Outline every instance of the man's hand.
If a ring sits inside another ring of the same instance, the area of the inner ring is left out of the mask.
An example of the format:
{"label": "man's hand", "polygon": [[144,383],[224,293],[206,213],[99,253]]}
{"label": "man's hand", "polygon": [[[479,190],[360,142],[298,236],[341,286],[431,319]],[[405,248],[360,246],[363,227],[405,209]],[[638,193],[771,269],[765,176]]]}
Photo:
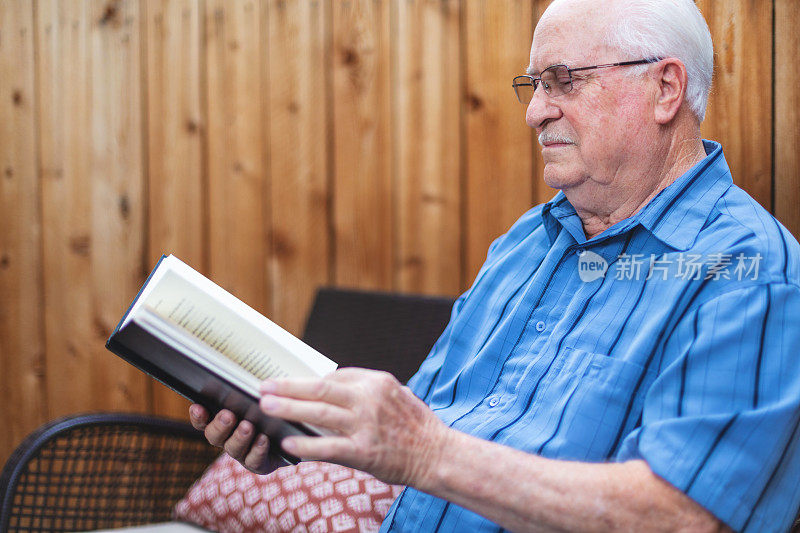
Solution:
{"label": "man's hand", "polygon": [[321,379],[286,379],[265,381],[261,386],[262,397],[260,405],[263,411],[272,416],[313,425],[325,429],[330,434],[320,437],[287,437],[282,444],[286,451],[302,458],[329,461],[365,471],[386,482],[419,485],[430,474],[429,467],[441,456],[447,445],[449,430],[421,400],[388,373],[356,368],[344,368]]}
{"label": "man's hand", "polygon": [[277,465],[273,457],[269,453],[269,442],[267,437],[262,434],[255,435],[254,427],[250,422],[243,420],[238,424],[235,416],[230,410],[221,410],[209,423],[209,412],[199,404],[192,404],[189,410],[191,423],[197,429],[204,432],[206,439],[214,446],[222,447],[226,453],[239,462],[246,468],[254,473],[263,474],[268,473],[275,469]]}

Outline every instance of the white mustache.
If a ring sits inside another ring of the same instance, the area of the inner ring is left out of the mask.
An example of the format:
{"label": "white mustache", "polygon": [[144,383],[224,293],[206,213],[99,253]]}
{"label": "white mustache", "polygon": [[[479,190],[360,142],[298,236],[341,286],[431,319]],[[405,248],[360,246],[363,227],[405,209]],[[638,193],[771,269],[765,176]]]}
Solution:
{"label": "white mustache", "polygon": [[574,140],[573,140],[565,135],[559,133],[543,131],[543,132],[539,134],[538,139],[539,144],[543,146],[548,143],[560,143],[575,144]]}

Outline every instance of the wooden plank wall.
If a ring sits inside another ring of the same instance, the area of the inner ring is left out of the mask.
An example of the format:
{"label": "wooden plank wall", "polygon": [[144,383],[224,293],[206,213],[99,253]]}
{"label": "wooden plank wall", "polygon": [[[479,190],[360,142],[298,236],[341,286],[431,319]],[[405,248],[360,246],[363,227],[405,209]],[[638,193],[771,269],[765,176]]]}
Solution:
{"label": "wooden plank wall", "polygon": [[[61,414],[113,409],[185,416],[186,403],[104,351],[103,342],[161,252],[173,252],[291,330],[299,334],[316,286],[329,284],[454,296],[469,286],[491,242],[531,205],[548,200],[554,192],[540,182],[541,161],[532,131],[524,124],[524,108],[515,101],[509,81],[526,67],[532,29],[549,0],[5,0],[0,3],[0,400],[11,407],[0,441],[0,460],[35,426]],[[736,180],[800,237],[800,75],[799,4],[792,0],[700,0],[718,49],[716,79],[703,135],[722,141]]]}
{"label": "wooden plank wall", "polygon": [[332,77],[331,96],[328,102],[332,107],[332,146],[334,164],[332,182],[333,197],[334,279],[337,283],[377,289],[392,289],[393,251],[395,236],[392,225],[395,205],[392,200],[392,80],[390,2],[369,0],[342,0],[333,2],[331,59]]}
{"label": "wooden plank wall", "polygon": [[416,292],[456,294],[462,285],[460,206],[462,201],[460,177],[462,160],[461,131],[462,52],[461,3],[455,0],[436,1],[412,0],[395,3],[396,43],[392,48],[396,74],[393,97],[395,174],[392,194],[395,211],[396,242],[393,268],[395,289]]}
{"label": "wooden plank wall", "polygon": [[[207,186],[205,158],[208,120],[205,105],[205,55],[202,23],[205,19],[202,2],[171,2],[149,1],[142,4],[143,61],[145,84],[145,138],[147,154],[146,174],[148,215],[146,220],[147,248],[142,264],[143,271],[153,265],[164,251],[169,251],[201,270],[207,271],[208,236],[205,221],[207,212],[204,191]],[[185,402],[170,390],[156,382],[149,381],[152,408],[155,412],[175,416],[185,414]]]}
{"label": "wooden plank wall", "polygon": [[[717,140],[722,144],[726,159],[731,168],[735,183],[746,190],[767,209],[772,210],[772,137],[770,129],[773,118],[772,91],[756,89],[755,80],[772,80],[772,42],[773,8],[772,1],[736,2],[713,0],[699,0],[698,4],[707,19],[715,44],[715,68],[712,92],[702,130],[703,137]],[[797,62],[797,50],[792,54],[788,54],[778,59]]]}
{"label": "wooden plank wall", "polygon": [[108,358],[103,345],[124,307],[141,282],[144,239],[142,92],[140,3],[68,2],[52,0],[35,3],[37,70],[38,137],[40,146],[44,306],[42,310],[45,324],[47,413],[50,418],[87,409],[89,405],[111,409],[147,410],[147,379],[122,362]]}
{"label": "wooden plank wall", "polygon": [[4,430],[0,432],[0,460],[4,461],[19,441],[47,417],[47,390],[45,378],[45,353],[44,348],[40,185],[37,176],[37,158],[39,150],[35,129],[36,119],[35,31],[33,13],[29,3],[23,0],[0,3],[0,81],[0,143],[0,401],[11,407]]}
{"label": "wooden plank wall", "polygon": [[800,62],[800,33],[796,30],[800,24],[800,7],[796,0],[775,0],[775,24],[774,29],[775,75],[773,80],[774,106],[775,111],[772,149],[774,154],[773,196],[774,200],[774,213],[779,220],[791,230],[796,238],[800,239]]}

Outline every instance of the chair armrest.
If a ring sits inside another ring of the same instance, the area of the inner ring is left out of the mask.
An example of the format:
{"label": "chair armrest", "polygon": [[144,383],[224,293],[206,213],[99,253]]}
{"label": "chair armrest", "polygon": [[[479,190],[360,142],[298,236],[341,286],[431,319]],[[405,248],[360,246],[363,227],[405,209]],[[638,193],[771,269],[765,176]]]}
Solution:
{"label": "chair armrest", "polygon": [[172,507],[220,452],[207,443],[202,434],[186,423],[153,416],[113,413],[99,413],[61,418],[40,427],[25,439],[12,454],[0,475],[0,531],[75,531],[138,525],[170,519]]}

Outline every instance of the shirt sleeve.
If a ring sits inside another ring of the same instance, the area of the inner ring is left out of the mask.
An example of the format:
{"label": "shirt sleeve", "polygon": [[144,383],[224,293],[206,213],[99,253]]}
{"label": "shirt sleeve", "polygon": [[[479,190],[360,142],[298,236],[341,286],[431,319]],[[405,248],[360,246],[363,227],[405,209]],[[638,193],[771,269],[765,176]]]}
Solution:
{"label": "shirt sleeve", "polygon": [[653,471],[689,496],[737,531],[786,531],[791,525],[800,504],[800,388],[800,289],[792,284],[764,284],[733,290],[704,302],[683,316],[665,344],[660,372],[645,396],[641,425],[626,438],[619,450],[616,460],[644,459]]}

